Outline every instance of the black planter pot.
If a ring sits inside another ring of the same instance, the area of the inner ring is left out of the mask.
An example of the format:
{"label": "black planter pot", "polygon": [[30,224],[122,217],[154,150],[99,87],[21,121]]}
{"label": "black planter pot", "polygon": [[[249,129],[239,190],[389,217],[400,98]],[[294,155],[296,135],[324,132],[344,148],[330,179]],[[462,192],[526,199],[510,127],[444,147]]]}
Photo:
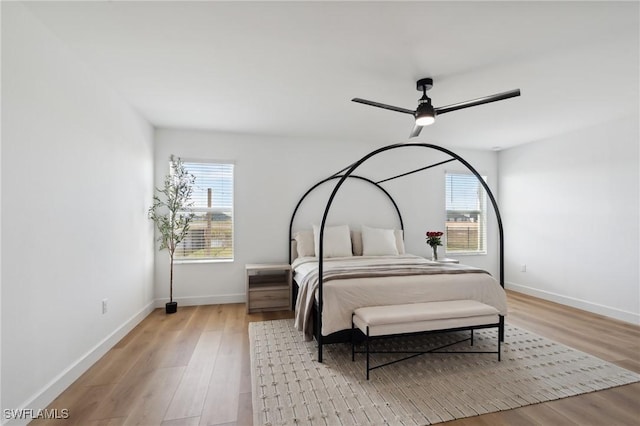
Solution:
{"label": "black planter pot", "polygon": [[165,306],[166,314],[172,314],[177,312],[177,302],[173,301],[175,302],[167,302]]}

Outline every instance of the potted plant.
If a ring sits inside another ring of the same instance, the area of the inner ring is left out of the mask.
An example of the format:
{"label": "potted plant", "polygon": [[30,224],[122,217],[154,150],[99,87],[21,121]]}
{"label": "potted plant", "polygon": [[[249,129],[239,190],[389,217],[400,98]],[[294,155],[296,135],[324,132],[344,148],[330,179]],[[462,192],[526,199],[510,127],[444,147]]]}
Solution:
{"label": "potted plant", "polygon": [[180,242],[184,240],[194,215],[186,212],[193,204],[190,200],[195,180],[195,176],[187,172],[180,158],[174,159],[173,154],[170,158],[171,171],[165,178],[163,188],[156,188],[156,195],[154,195],[154,202],[148,213],[149,218],[155,223],[159,233],[160,250],[167,249],[169,253],[170,263],[170,286],[169,300],[165,308],[167,314],[176,313],[178,303],[173,301],[173,271],[175,250]]}

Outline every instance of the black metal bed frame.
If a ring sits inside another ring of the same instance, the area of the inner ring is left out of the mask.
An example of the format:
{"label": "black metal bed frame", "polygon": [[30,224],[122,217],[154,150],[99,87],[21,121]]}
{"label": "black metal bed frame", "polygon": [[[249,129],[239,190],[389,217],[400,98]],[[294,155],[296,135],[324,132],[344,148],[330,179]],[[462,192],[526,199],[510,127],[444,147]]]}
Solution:
{"label": "black metal bed frame", "polygon": [[[504,289],[504,235],[502,221],[496,200],[488,185],[474,167],[463,158],[454,152],[440,146],[426,143],[400,143],[381,147],[367,154],[355,162],[312,186],[299,200],[292,214],[289,227],[289,263],[293,262],[291,247],[293,225],[296,214],[305,198],[315,189],[321,185],[332,180],[339,179],[332,191],[326,204],[319,230],[319,249],[317,254],[319,279],[318,286],[318,297],[315,326],[316,332],[315,334],[318,346],[318,362],[322,362],[323,356],[322,316],[323,300],[323,261],[324,231],[328,215],[334,199],[341,186],[349,178],[355,178],[372,184],[379,189],[389,198],[396,210],[400,223],[400,228],[404,230],[403,220],[399,209],[394,199],[380,184],[392,180],[435,167],[456,160],[463,164],[478,180],[485,190],[494,210],[498,225],[499,239],[499,283]],[[377,181],[353,174],[356,169],[370,158],[381,153],[391,150],[404,148],[405,147],[422,147],[436,150],[451,156],[452,158],[381,180]],[[504,340],[504,327],[501,326],[500,341]],[[504,317],[500,315],[500,324],[504,325]]]}

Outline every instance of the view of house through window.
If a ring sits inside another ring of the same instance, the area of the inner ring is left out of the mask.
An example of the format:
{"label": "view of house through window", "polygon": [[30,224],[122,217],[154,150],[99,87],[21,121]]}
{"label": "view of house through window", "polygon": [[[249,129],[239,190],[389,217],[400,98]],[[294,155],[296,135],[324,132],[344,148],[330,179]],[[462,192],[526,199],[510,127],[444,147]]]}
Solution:
{"label": "view of house through window", "polygon": [[184,166],[187,171],[195,176],[195,181],[191,198],[193,204],[187,213],[191,212],[195,214],[186,237],[178,246],[175,253],[175,260],[233,260],[233,209],[234,165],[230,163],[210,162],[183,161]]}
{"label": "view of house through window", "polygon": [[481,254],[486,253],[486,192],[474,174],[446,173],[446,216],[445,237],[447,253],[476,253]]}

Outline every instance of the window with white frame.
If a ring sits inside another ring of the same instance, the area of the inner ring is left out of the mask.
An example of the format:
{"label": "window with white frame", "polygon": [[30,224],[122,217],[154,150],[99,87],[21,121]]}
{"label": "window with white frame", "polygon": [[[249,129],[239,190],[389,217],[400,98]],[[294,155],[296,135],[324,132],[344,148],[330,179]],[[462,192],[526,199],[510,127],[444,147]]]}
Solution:
{"label": "window with white frame", "polygon": [[[486,213],[487,209],[486,192],[476,176],[472,174],[446,172],[446,220],[445,231],[446,253],[486,254]],[[486,177],[482,177],[486,182]]]}
{"label": "window with white frame", "polygon": [[193,161],[183,160],[185,170],[195,176],[195,180],[191,197],[192,206],[185,213],[193,213],[194,217],[190,224],[189,230],[185,238],[176,248],[175,259],[180,261],[221,260],[233,260],[234,254],[233,234],[234,211],[234,165],[230,163],[210,161]]}

